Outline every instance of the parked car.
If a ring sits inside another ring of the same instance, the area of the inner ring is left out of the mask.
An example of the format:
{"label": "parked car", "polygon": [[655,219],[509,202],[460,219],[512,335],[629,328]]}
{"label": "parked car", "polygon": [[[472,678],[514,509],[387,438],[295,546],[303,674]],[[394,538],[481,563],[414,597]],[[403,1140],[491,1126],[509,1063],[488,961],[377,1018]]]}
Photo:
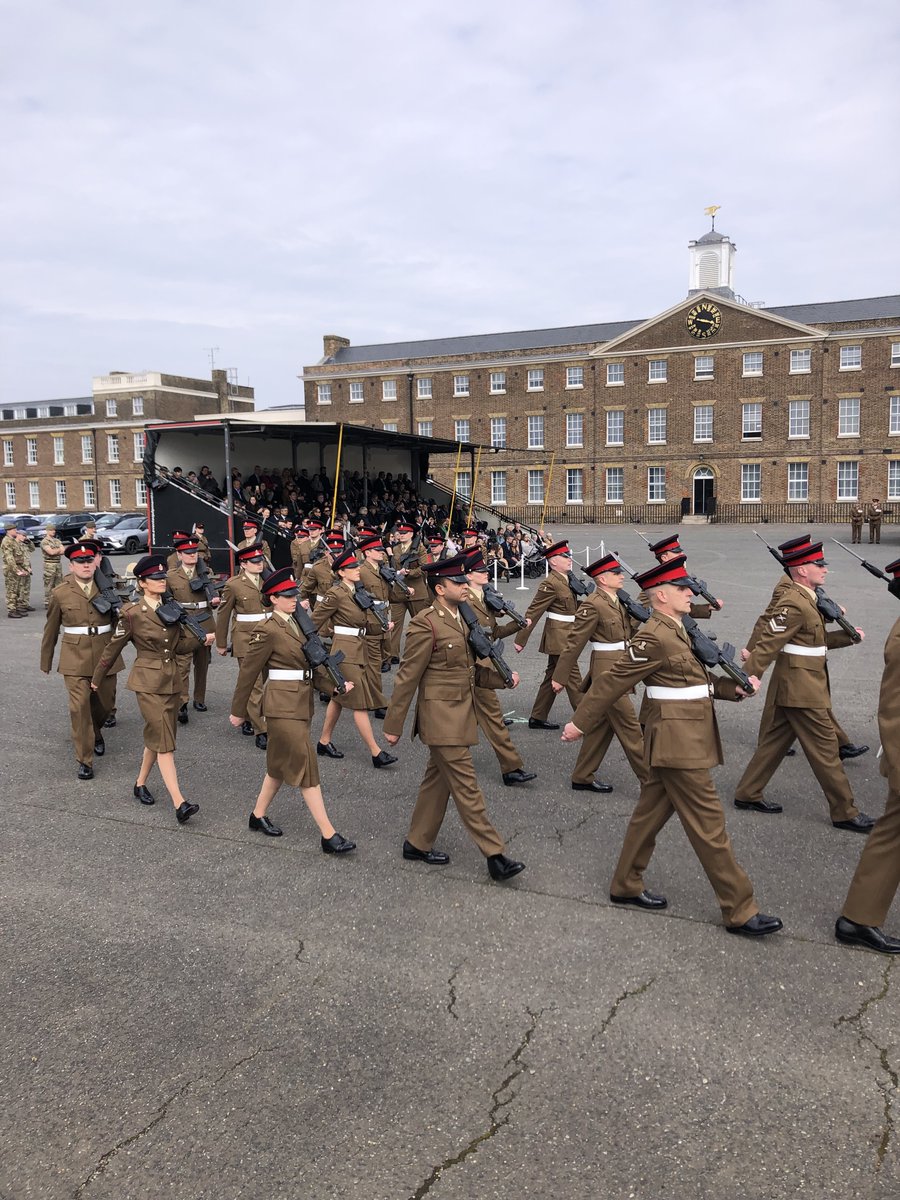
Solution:
{"label": "parked car", "polygon": [[133,553],[139,550],[146,550],[148,545],[148,525],[146,516],[132,515],[124,518],[111,528],[98,529],[98,538],[104,552],[108,554],[121,552]]}
{"label": "parked car", "polygon": [[66,544],[72,543],[80,537],[83,529],[88,521],[98,522],[102,517],[113,514],[83,510],[71,513],[58,513],[53,515],[45,522],[45,526],[49,523],[55,525],[57,537]]}

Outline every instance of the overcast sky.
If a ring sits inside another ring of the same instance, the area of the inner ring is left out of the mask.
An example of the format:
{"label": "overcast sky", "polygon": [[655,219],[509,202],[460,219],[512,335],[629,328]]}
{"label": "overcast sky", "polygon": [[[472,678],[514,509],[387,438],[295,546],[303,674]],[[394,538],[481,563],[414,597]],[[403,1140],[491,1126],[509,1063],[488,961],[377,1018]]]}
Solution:
{"label": "overcast sky", "polygon": [[718,227],[738,245],[736,288],[746,299],[774,305],[900,293],[897,216],[900,199],[900,7],[895,0],[726,0],[688,5],[669,0],[442,0],[400,4],[291,0],[158,0],[142,6],[95,0],[20,0],[5,4],[2,99],[1,399],[7,403],[89,394],[92,376],[115,369],[209,376],[209,355],[256,387],[259,406],[297,402],[301,368],[321,358],[323,333],[336,332],[360,343],[649,317],[677,302],[688,290],[688,242],[709,228],[703,207],[719,203]]}

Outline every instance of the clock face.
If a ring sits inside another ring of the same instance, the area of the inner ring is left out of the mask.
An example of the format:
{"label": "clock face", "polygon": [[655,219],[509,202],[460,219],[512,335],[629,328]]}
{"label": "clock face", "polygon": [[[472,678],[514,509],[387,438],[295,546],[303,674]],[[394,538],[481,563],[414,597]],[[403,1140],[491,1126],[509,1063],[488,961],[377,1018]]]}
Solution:
{"label": "clock face", "polygon": [[707,339],[718,333],[721,323],[721,312],[716,306],[708,302],[701,302],[696,305],[688,312],[686,320],[687,328],[691,336],[697,339]]}

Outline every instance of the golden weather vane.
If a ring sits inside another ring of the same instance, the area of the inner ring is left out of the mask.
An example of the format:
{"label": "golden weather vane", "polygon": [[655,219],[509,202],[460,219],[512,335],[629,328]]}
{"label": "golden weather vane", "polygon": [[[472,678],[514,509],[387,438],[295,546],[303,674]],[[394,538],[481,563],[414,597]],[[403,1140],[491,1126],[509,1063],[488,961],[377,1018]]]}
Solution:
{"label": "golden weather vane", "polygon": [[715,228],[715,216],[721,207],[720,205],[712,205],[704,208],[704,213],[711,217],[712,226],[711,227],[713,231]]}

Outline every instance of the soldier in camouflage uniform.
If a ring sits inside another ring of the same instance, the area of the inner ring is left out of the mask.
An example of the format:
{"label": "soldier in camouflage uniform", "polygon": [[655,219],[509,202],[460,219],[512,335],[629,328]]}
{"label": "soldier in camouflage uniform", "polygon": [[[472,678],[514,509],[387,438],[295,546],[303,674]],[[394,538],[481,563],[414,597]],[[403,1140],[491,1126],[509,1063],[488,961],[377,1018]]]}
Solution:
{"label": "soldier in camouflage uniform", "polygon": [[9,529],[2,543],[2,555],[8,614],[8,618],[21,618],[34,609],[28,602],[30,593],[31,569],[25,533],[17,529]]}
{"label": "soldier in camouflage uniform", "polygon": [[54,525],[46,525],[45,534],[39,545],[43,558],[43,580],[45,600],[45,608],[49,607],[50,594],[54,588],[63,582],[63,576],[61,566],[61,559],[64,549],[62,541],[56,537],[56,529]]}

